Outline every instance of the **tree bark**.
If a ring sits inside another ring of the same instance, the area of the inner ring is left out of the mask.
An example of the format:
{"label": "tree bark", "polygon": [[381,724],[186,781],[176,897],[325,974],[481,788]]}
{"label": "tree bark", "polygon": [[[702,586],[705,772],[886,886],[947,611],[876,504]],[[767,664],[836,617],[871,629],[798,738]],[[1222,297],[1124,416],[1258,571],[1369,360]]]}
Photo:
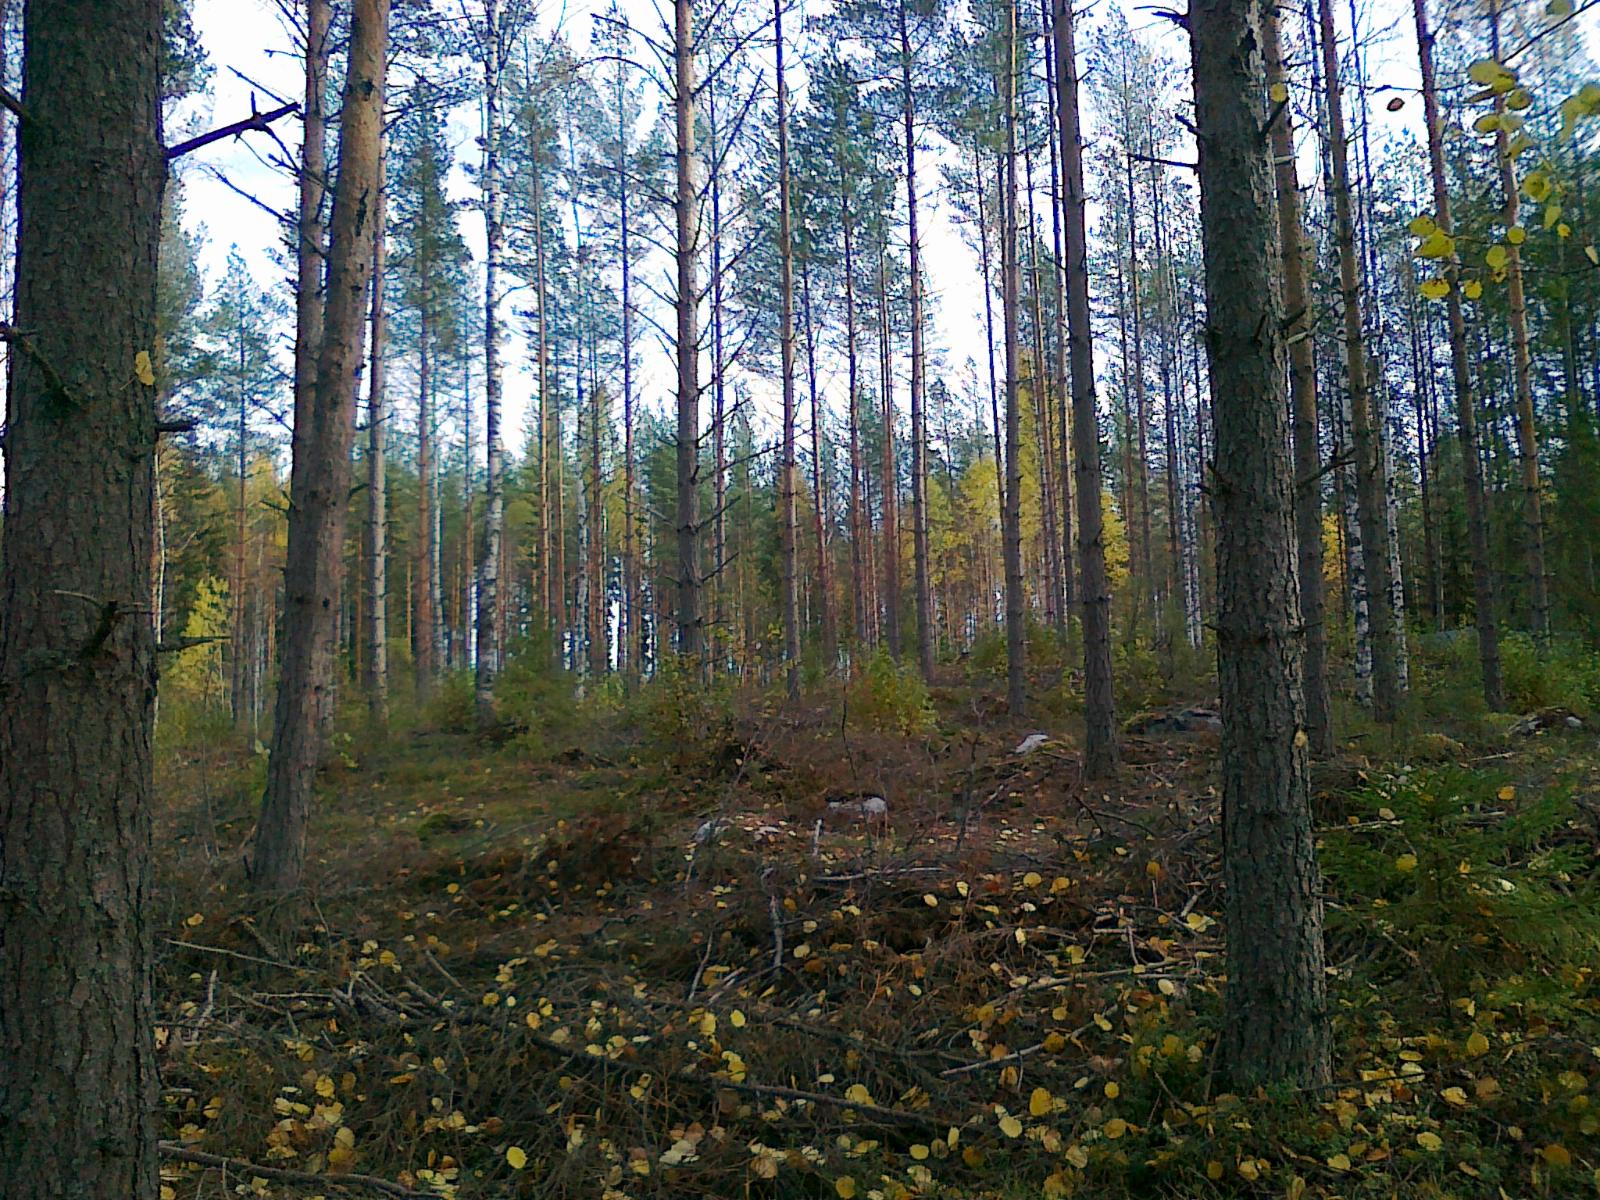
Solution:
{"label": "tree bark", "polygon": [[933,672],[935,647],[927,504],[928,469],[927,465],[926,370],[923,294],[916,165],[915,93],[912,83],[912,49],[907,18],[907,0],[901,0],[896,7],[900,57],[901,102],[906,178],[909,266],[909,286],[911,357],[910,402],[912,451],[911,478],[915,606],[919,668],[926,679]]}
{"label": "tree bark", "polygon": [[[1473,567],[1476,624],[1479,648],[1481,683],[1486,705],[1495,712],[1505,708],[1498,639],[1496,590],[1490,553],[1487,508],[1478,443],[1475,403],[1472,389],[1465,323],[1459,290],[1459,274],[1456,256],[1446,258],[1447,304],[1452,365],[1457,404],[1457,423],[1462,457],[1470,549]],[[1433,37],[1427,21],[1426,0],[1412,0],[1429,148],[1430,175],[1435,207],[1434,220],[1440,231],[1451,237],[1453,226],[1443,150],[1443,137],[1433,56]]]}
{"label": "tree bark", "polygon": [[[1313,757],[1324,758],[1334,753],[1334,737],[1327,673],[1325,606],[1323,579],[1323,542],[1317,388],[1311,299],[1306,277],[1306,250],[1290,108],[1285,106],[1271,129],[1290,375],[1294,469],[1297,478],[1295,512],[1298,585],[1303,637],[1303,688],[1305,700],[1305,727]],[[1275,89],[1281,85],[1287,96],[1288,74],[1283,60],[1277,8],[1270,2],[1263,7],[1262,22],[1268,82]]]}
{"label": "tree bark", "polygon": [[816,333],[813,317],[808,256],[802,260],[802,302],[812,434],[812,481],[814,504],[814,532],[818,556],[817,589],[819,601],[823,667],[830,674],[838,667],[839,645],[833,591],[834,574],[829,532],[832,525],[833,503],[829,474],[824,470],[823,443],[824,434],[823,413],[820,397],[816,352]]}
{"label": "tree bark", "polygon": [[1026,707],[1025,664],[1025,607],[1021,554],[1021,481],[1020,426],[1019,279],[1017,215],[1017,81],[1018,61],[1017,0],[1007,0],[1003,95],[1006,142],[1002,223],[1002,299],[1005,345],[1006,397],[1006,491],[1003,518],[1003,547],[1005,574],[1008,709],[1014,719],[1023,717]]}
{"label": "tree bark", "polygon": [[309,428],[323,318],[324,297],[324,263],[326,232],[322,219],[328,180],[325,103],[331,46],[330,31],[332,8],[330,0],[304,0],[307,24],[305,54],[305,93],[302,108],[303,131],[298,190],[298,222],[296,248],[296,285],[295,400],[291,455],[300,453],[301,431]]}
{"label": "tree bark", "polygon": [[878,264],[877,279],[879,331],[879,367],[883,431],[881,465],[881,515],[883,554],[883,601],[884,637],[891,655],[898,660],[902,651],[900,624],[900,557],[898,503],[898,467],[895,446],[895,411],[893,395],[891,328],[887,290],[887,244],[881,240],[877,247]]}
{"label": "tree bark", "polygon": [[782,0],[773,0],[776,89],[776,111],[778,162],[778,228],[780,264],[780,329],[782,388],[782,442],[779,469],[779,511],[781,554],[781,595],[787,694],[792,701],[800,698],[800,638],[797,595],[796,452],[795,420],[796,416],[793,281],[793,256],[789,166],[788,97],[785,78],[782,21]]}
{"label": "tree bark", "polygon": [[1277,1082],[1324,1085],[1331,1073],[1319,879],[1309,805],[1309,768],[1303,734],[1298,604],[1294,576],[1294,482],[1289,456],[1281,305],[1274,267],[1276,248],[1259,0],[1197,0],[1190,10],[1207,300],[1208,340],[1216,433],[1212,494],[1218,521],[1218,660],[1223,729],[1221,760],[1228,972],[1221,1050],[1223,1069],[1236,1086]]}
{"label": "tree bark", "polygon": [[385,287],[387,186],[385,168],[386,142],[380,146],[373,234],[374,247],[367,431],[367,503],[365,529],[366,585],[366,651],[364,687],[373,724],[380,728],[387,723],[388,691],[387,639],[387,506],[386,473],[387,416],[386,407],[386,306]]}
{"label": "tree bark", "polygon": [[1067,281],[1066,301],[1072,396],[1078,556],[1085,679],[1085,731],[1084,776],[1095,780],[1114,772],[1118,759],[1110,628],[1111,598],[1105,558],[1102,466],[1094,371],[1086,228],[1086,211],[1079,104],[1079,88],[1071,0],[1055,0],[1052,33],[1056,61],[1057,111],[1060,130]]}
{"label": "tree bark", "polygon": [[478,577],[475,641],[475,703],[480,727],[495,723],[494,689],[501,658],[499,574],[504,532],[503,461],[501,422],[503,380],[500,355],[499,284],[502,251],[503,189],[500,174],[500,94],[503,77],[503,33],[498,0],[484,0],[484,134],[483,203],[486,239],[484,307],[486,464],[484,529]]}
{"label": "tree bark", "polygon": [[695,71],[691,0],[675,0],[674,33],[674,107],[676,142],[675,245],[676,279],[676,345],[677,385],[676,408],[676,570],[678,650],[698,670],[703,669],[702,581],[699,562],[699,349],[698,312],[699,196],[695,176]]}
{"label": "tree bark", "polygon": [[1346,135],[1336,36],[1330,0],[1318,0],[1331,156],[1335,234],[1339,255],[1344,349],[1357,479],[1357,503],[1372,649],[1373,716],[1384,725],[1397,719],[1400,696],[1398,668],[1401,638],[1392,601],[1390,548],[1382,454],[1374,416],[1362,323],[1363,272],[1357,254],[1351,204]]}
{"label": "tree bark", "polygon": [[11,344],[5,444],[4,537],[0,547],[0,1184],[6,1200],[154,1200],[158,1187],[154,1118],[158,1096],[151,980],[150,872],[151,740],[156,674],[150,605],[157,397],[149,371],[156,335],[156,274],[166,162],[160,127],[161,2],[133,0],[115,4],[36,0],[25,7],[24,100],[31,115],[19,137],[16,328],[23,331]]}
{"label": "tree bark", "polygon": [[292,473],[285,588],[285,635],[268,776],[249,866],[252,883],[262,891],[284,893],[299,888],[304,866],[306,834],[316,770],[322,746],[324,695],[333,682],[336,616],[350,485],[356,378],[363,351],[365,304],[370,286],[375,244],[372,229],[378,183],[389,0],[355,0],[348,68],[340,121],[340,160],[331,225],[328,295],[313,401]]}

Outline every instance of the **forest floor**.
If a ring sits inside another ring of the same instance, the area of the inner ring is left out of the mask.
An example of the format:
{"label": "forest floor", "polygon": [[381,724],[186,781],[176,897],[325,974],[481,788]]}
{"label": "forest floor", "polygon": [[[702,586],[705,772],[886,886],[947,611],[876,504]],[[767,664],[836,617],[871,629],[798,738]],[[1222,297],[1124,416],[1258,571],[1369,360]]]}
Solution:
{"label": "forest floor", "polygon": [[[581,706],[559,731],[486,742],[440,718],[383,736],[340,735],[311,830],[310,899],[294,911],[261,911],[240,871],[263,763],[220,737],[164,753],[156,905],[166,1195],[558,1197],[1258,1196],[1592,1197],[1600,1186],[1600,926],[1595,734],[1554,717],[1533,737],[1507,733],[1511,720],[1421,720],[1396,732],[1360,730],[1313,781],[1328,899],[1329,979],[1337,1042],[1336,1086],[1314,1092],[1229,1095],[1213,1069],[1223,970],[1215,733],[1128,734],[1115,780],[1084,787],[1067,714],[1023,727],[1000,718],[983,686],[940,687],[898,731],[868,695],[790,707],[758,695],[711,703],[663,684],[653,699]],[[827,803],[886,796],[886,827]],[[1019,753],[1032,731],[1051,740]]]}

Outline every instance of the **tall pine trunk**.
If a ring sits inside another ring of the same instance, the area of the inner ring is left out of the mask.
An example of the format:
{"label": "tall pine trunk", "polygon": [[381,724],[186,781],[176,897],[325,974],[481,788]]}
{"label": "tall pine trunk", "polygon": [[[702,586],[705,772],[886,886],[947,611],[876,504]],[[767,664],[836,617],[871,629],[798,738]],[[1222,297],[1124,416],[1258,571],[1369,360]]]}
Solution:
{"label": "tall pine trunk", "polygon": [[5,440],[4,538],[0,543],[0,922],[0,1194],[10,1200],[153,1200],[157,1194],[155,1014],[151,997],[152,929],[144,911],[150,897],[151,738],[156,675],[150,606],[157,398],[149,361],[156,344],[156,279],[165,157],[160,138],[159,72],[163,5],[154,0],[114,3],[28,3],[24,34],[25,124],[20,140],[16,285]]}
{"label": "tall pine trunk", "polygon": [[280,677],[267,781],[250,864],[251,881],[261,890],[280,893],[297,889],[301,881],[311,800],[324,729],[324,696],[334,680],[335,626],[351,476],[355,382],[363,352],[365,305],[370,285],[375,244],[371,224],[376,206],[389,0],[356,0],[340,124],[341,156],[331,224],[327,303],[313,399],[292,469],[287,554],[284,582],[286,608]]}
{"label": "tall pine trunk", "polygon": [[1008,663],[1007,691],[1009,712],[1014,719],[1024,716],[1026,704],[1025,669],[1025,604],[1021,546],[1021,466],[1018,230],[1017,225],[1017,85],[1018,59],[1017,0],[1007,0],[1003,92],[1006,145],[1002,210],[1002,299],[1005,346],[1006,398],[1005,427],[1007,481],[1002,525],[1005,578],[1005,620]]}
{"label": "tall pine trunk", "polygon": [[697,669],[701,669],[703,653],[702,581],[699,561],[699,409],[700,405],[698,308],[699,196],[695,175],[695,71],[691,0],[675,0],[674,35],[674,114],[676,138],[675,220],[676,310],[676,618],[679,652]]}
{"label": "tall pine trunk", "polygon": [[927,501],[928,473],[927,459],[928,443],[926,412],[926,358],[917,172],[915,91],[912,82],[912,50],[907,17],[907,0],[900,0],[897,9],[900,67],[901,107],[906,171],[911,359],[910,398],[911,434],[911,481],[915,608],[917,623],[918,665],[925,678],[932,673],[934,662],[934,639]]}
{"label": "tall pine trunk", "polygon": [[779,509],[781,556],[781,596],[787,695],[792,699],[800,698],[800,638],[797,593],[797,551],[796,490],[798,481],[795,426],[796,420],[793,282],[793,247],[792,243],[788,121],[781,0],[774,0],[774,28],[779,209],[778,227],[780,266],[780,335],[782,370],[782,442],[779,469]]}
{"label": "tall pine trunk", "polygon": [[1110,622],[1111,598],[1105,558],[1102,466],[1094,371],[1086,228],[1086,210],[1079,105],[1079,88],[1071,0],[1054,0],[1052,34],[1056,60],[1065,235],[1066,301],[1072,395],[1075,480],[1085,683],[1085,778],[1102,778],[1115,770],[1117,755]]}
{"label": "tall pine trunk", "polygon": [[1238,1086],[1264,1081],[1324,1085],[1331,1075],[1320,890],[1309,802],[1309,764],[1303,734],[1298,602],[1294,563],[1294,479],[1290,461],[1281,303],[1274,264],[1277,252],[1259,0],[1197,0],[1190,10],[1211,374],[1216,442],[1211,489],[1218,522],[1218,665],[1223,724],[1221,759],[1228,972],[1221,1048],[1223,1069]]}
{"label": "tall pine trunk", "polygon": [[385,284],[387,187],[385,173],[385,146],[380,147],[373,237],[375,241],[370,325],[372,341],[369,370],[366,521],[364,550],[366,562],[366,649],[364,685],[372,722],[380,727],[387,722],[388,673],[387,662],[387,583],[386,398],[385,394],[386,314]]}
{"label": "tall pine trunk", "polygon": [[[1290,375],[1294,469],[1297,479],[1295,515],[1299,597],[1303,629],[1303,686],[1305,701],[1305,726],[1312,755],[1321,759],[1333,753],[1333,728],[1328,684],[1323,569],[1323,541],[1317,387],[1311,302],[1306,273],[1306,249],[1294,148],[1291,112],[1286,101],[1271,129]],[[1262,21],[1268,81],[1276,94],[1288,96],[1288,78],[1282,55],[1280,30],[1275,5],[1264,6]]]}

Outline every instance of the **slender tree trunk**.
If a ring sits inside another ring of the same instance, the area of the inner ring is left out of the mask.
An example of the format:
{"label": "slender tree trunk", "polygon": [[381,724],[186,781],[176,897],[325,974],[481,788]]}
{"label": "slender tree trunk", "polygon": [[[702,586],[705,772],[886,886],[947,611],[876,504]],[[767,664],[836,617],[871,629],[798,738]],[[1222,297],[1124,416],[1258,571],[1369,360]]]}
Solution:
{"label": "slender tree trunk", "polygon": [[[1135,589],[1133,628],[1138,629],[1142,606],[1154,598],[1148,473],[1149,469],[1148,448],[1149,411],[1144,365],[1145,327],[1138,256],[1137,213],[1132,147],[1130,142],[1124,155],[1129,231],[1129,303],[1132,325],[1133,385],[1132,415],[1134,423],[1132,444],[1128,451],[1132,456],[1134,475],[1128,484],[1134,489],[1128,521],[1131,569],[1137,564],[1138,583]],[[1137,549],[1131,536],[1135,515],[1138,523]]]}
{"label": "slender tree trunk", "polygon": [[1158,370],[1162,392],[1165,489],[1167,512],[1167,562],[1164,574],[1164,602],[1159,622],[1159,637],[1169,679],[1175,671],[1175,652],[1178,636],[1177,623],[1181,613],[1179,594],[1180,555],[1175,412],[1171,329],[1173,310],[1169,249],[1166,238],[1164,191],[1160,184],[1162,168],[1160,164],[1150,163],[1153,246],[1155,261],[1155,312],[1159,335],[1159,355]]}
{"label": "slender tree trunk", "polygon": [[893,396],[891,325],[887,295],[887,246],[881,241],[877,248],[878,264],[877,280],[879,329],[879,361],[883,434],[881,469],[881,493],[883,556],[883,603],[885,640],[892,656],[898,659],[901,654],[900,617],[900,574],[898,504],[898,474],[895,444],[895,412]]}
{"label": "slender tree trunk", "polygon": [[[1314,328],[1306,270],[1307,255],[1295,158],[1291,109],[1285,105],[1271,129],[1290,375],[1294,469],[1297,479],[1295,514],[1299,601],[1303,630],[1303,686],[1305,701],[1305,728],[1313,757],[1324,758],[1334,753],[1334,736],[1327,675],[1325,604],[1323,582],[1323,541]],[[1276,7],[1270,1],[1263,6],[1262,23],[1268,80],[1273,89],[1288,87]]]}
{"label": "slender tree trunk", "polygon": [[[1550,634],[1550,601],[1546,563],[1538,442],[1531,376],[1530,340],[1520,245],[1508,240],[1505,245],[1508,294],[1508,316],[1511,334],[1516,405],[1516,430],[1523,497],[1523,512],[1530,607],[1530,626],[1536,639],[1547,639]],[[1520,227],[1520,195],[1514,158],[1510,152],[1510,136],[1503,125],[1496,132],[1496,154],[1503,197],[1503,222],[1508,229]],[[1490,0],[1491,56],[1498,61],[1500,54],[1500,0]],[[1493,106],[1497,115],[1506,113],[1506,94],[1497,92]]]}
{"label": "slender tree trunk", "polygon": [[291,455],[300,453],[302,431],[309,428],[320,348],[324,301],[324,263],[326,232],[322,219],[328,180],[325,103],[331,46],[330,31],[332,8],[330,0],[304,0],[306,19],[305,93],[302,108],[303,133],[298,189],[298,223],[296,247],[296,333],[294,371],[295,400]]}
{"label": "slender tree trunk", "polygon": [[235,332],[237,356],[236,485],[234,524],[232,619],[229,648],[229,658],[231,670],[230,707],[235,730],[242,730],[249,722],[249,682],[247,648],[247,565],[246,561],[248,458],[248,409],[245,388],[245,350],[243,334],[243,309]]}
{"label": "slender tree trunk", "polygon": [[[1464,316],[1460,299],[1458,262],[1453,254],[1446,259],[1446,278],[1451,288],[1447,297],[1452,364],[1457,404],[1458,434],[1461,444],[1470,547],[1473,566],[1476,617],[1482,686],[1487,707],[1497,712],[1505,707],[1505,699],[1499,653],[1495,588],[1488,532],[1488,516],[1479,455],[1475,401],[1472,392]],[[1443,148],[1443,136],[1433,58],[1433,36],[1428,25],[1425,0],[1412,0],[1419,52],[1419,63],[1429,144],[1430,173],[1435,207],[1434,221],[1447,238],[1453,230]]]}
{"label": "slender tree trunk", "polygon": [[824,469],[824,428],[816,356],[816,341],[810,282],[810,255],[802,259],[802,319],[804,324],[812,439],[812,482],[814,498],[814,529],[818,560],[817,585],[824,669],[831,673],[837,668],[839,653],[838,632],[833,593],[833,564],[828,532],[832,523],[833,503],[828,473]]}
{"label": "slender tree trunk", "polygon": [[479,561],[475,641],[476,657],[475,701],[479,726],[492,725],[495,720],[494,691],[501,658],[499,576],[503,545],[503,456],[501,431],[502,379],[499,318],[503,207],[503,193],[499,160],[500,123],[499,104],[503,73],[503,34],[498,0],[484,0],[484,156],[482,185],[486,240],[484,309],[486,458],[485,505],[482,553]]}
{"label": "slender tree trunk", "polygon": [[380,149],[373,236],[375,240],[370,326],[372,342],[369,370],[366,521],[365,525],[366,589],[366,653],[364,687],[373,724],[381,728],[387,721],[388,674],[387,659],[387,532],[386,439],[388,416],[386,410],[386,305],[385,288],[387,187],[385,169],[386,142]]}
{"label": "slender tree trunk", "polygon": [[[983,184],[984,166],[978,141],[974,133],[973,167],[976,195],[976,210],[980,244],[980,268],[983,278],[983,295],[986,339],[985,343],[990,405],[991,428],[994,452],[997,499],[1000,512],[1005,510],[1005,460],[1001,440],[1001,424],[999,404],[999,388],[994,349],[993,290],[990,283],[989,264],[991,260],[988,217]],[[992,611],[992,603],[987,606]]]}
{"label": "slender tree trunk", "polygon": [[1111,598],[1105,559],[1101,450],[1095,389],[1086,228],[1086,211],[1079,106],[1079,88],[1071,0],[1054,0],[1052,32],[1056,63],[1065,232],[1066,302],[1070,356],[1079,568],[1085,681],[1085,730],[1084,777],[1101,779],[1116,769],[1117,751],[1110,629]]}
{"label": "slender tree trunk", "polygon": [[728,554],[728,487],[727,420],[725,378],[723,228],[721,197],[722,176],[716,87],[706,87],[707,158],[710,207],[710,275],[711,311],[713,484],[711,596],[711,629],[708,635],[709,651],[719,670],[726,670],[728,646],[732,643],[728,630],[727,584],[724,572]]}
{"label": "slender tree trunk", "polygon": [[1344,346],[1357,479],[1357,500],[1372,647],[1373,715],[1379,723],[1392,723],[1397,717],[1400,694],[1398,667],[1402,631],[1398,629],[1392,601],[1390,550],[1382,456],[1373,410],[1362,323],[1363,272],[1357,256],[1351,204],[1346,137],[1336,35],[1330,0],[1318,0],[1332,167],[1335,231],[1339,254]]}
{"label": "slender tree trunk", "polygon": [[1259,0],[1198,0],[1190,10],[1207,300],[1208,340],[1216,431],[1212,494],[1218,520],[1219,682],[1224,726],[1221,755],[1228,973],[1221,1049],[1223,1070],[1239,1085],[1273,1082],[1324,1085],[1331,1074],[1319,875],[1310,813],[1308,757],[1303,736],[1298,602],[1294,576],[1294,480],[1290,461],[1281,304],[1276,283],[1271,154],[1263,130],[1268,115]]}
{"label": "slender tree trunk", "polygon": [[909,285],[911,357],[910,399],[912,452],[911,481],[915,602],[919,667],[924,677],[932,675],[935,649],[927,503],[928,471],[927,460],[928,442],[926,412],[926,358],[924,342],[924,312],[917,176],[915,91],[912,84],[912,48],[907,18],[907,1],[901,0],[896,6],[900,56],[901,103],[906,177],[909,260]]}
{"label": "slender tree trunk", "polygon": [[0,936],[0,1194],[10,1200],[154,1200],[157,1194],[157,1056],[153,1045],[151,872],[152,730],[156,675],[150,605],[157,395],[148,360],[157,336],[157,263],[166,162],[161,140],[159,86],[163,5],[153,0],[29,3],[25,12],[23,99],[31,126],[20,139],[16,283],[5,440],[4,538],[0,543]]}
{"label": "slender tree trunk", "polygon": [[437,523],[434,509],[435,439],[433,408],[431,315],[432,298],[426,295],[420,304],[418,342],[418,488],[413,645],[416,696],[420,703],[431,699],[439,668],[438,646]]}
{"label": "slender tree trunk", "polygon": [[638,678],[644,666],[643,625],[641,618],[641,561],[638,529],[633,367],[633,350],[630,200],[625,64],[617,64],[618,158],[616,163],[619,215],[621,294],[622,383],[624,450],[622,619],[619,634],[619,664],[631,678]]}
{"label": "slender tree trunk", "polygon": [[544,214],[542,146],[537,144],[543,133],[538,131],[535,144],[530,151],[535,255],[535,286],[537,313],[537,363],[539,406],[538,466],[539,508],[539,601],[544,610],[544,626],[552,662],[559,670],[562,650],[556,637],[559,585],[554,569],[552,535],[552,439],[554,398],[551,394],[546,236]]}
{"label": "slender tree trunk", "polygon": [[691,0],[675,0],[674,51],[674,103],[676,138],[676,188],[675,209],[677,410],[676,423],[677,510],[676,515],[677,560],[676,567],[678,650],[698,669],[703,669],[702,581],[699,562],[699,471],[698,450],[700,385],[699,381],[698,282],[699,195],[695,175],[695,71]]}
{"label": "slender tree trunk", "polygon": [[869,626],[868,586],[871,576],[871,565],[866,552],[868,521],[863,503],[864,464],[861,444],[859,364],[855,290],[854,230],[847,185],[839,149],[835,147],[835,163],[838,168],[841,194],[841,227],[844,262],[845,312],[848,396],[850,478],[850,526],[854,637],[855,648],[863,646],[868,642]]}
{"label": "slender tree trunk", "polygon": [[1046,332],[1043,317],[1042,279],[1034,197],[1033,159],[1031,148],[1025,148],[1024,155],[1027,204],[1029,267],[1033,345],[1030,391],[1034,413],[1040,484],[1040,514],[1044,571],[1041,583],[1046,622],[1063,631],[1065,623],[1059,537],[1057,532],[1056,491],[1054,483],[1054,456],[1051,441],[1052,420]]}
{"label": "slender tree trunk", "polygon": [[1008,660],[1008,707],[1013,719],[1024,716],[1026,705],[1025,668],[1025,617],[1021,545],[1021,468],[1018,232],[1017,227],[1017,85],[1018,59],[1017,0],[1007,0],[1003,96],[1006,141],[1003,210],[1002,257],[1006,379],[1006,493],[1003,528],[1006,587],[1006,637]]}
{"label": "slender tree trunk", "polygon": [[328,302],[309,427],[292,470],[285,594],[288,611],[268,776],[250,864],[251,881],[263,891],[286,892],[299,887],[303,870],[307,824],[323,731],[323,694],[331,684],[334,670],[334,624],[350,487],[356,377],[362,356],[365,305],[371,281],[375,243],[370,222],[376,208],[389,0],[356,0],[340,126],[341,157],[331,225]]}
{"label": "slender tree trunk", "polygon": [[782,367],[782,443],[779,470],[779,511],[782,564],[781,593],[787,694],[792,701],[800,696],[800,639],[797,594],[797,549],[796,490],[798,481],[795,423],[796,419],[793,278],[788,121],[781,0],[774,0],[774,36],[776,75],[776,112],[778,155],[778,224],[780,267],[780,336]]}
{"label": "slender tree trunk", "polygon": [[1049,188],[1053,259],[1050,271],[1054,305],[1054,358],[1051,374],[1052,389],[1061,413],[1059,432],[1059,459],[1056,470],[1059,480],[1060,529],[1059,536],[1061,567],[1062,605],[1059,617],[1063,634],[1067,631],[1076,597],[1073,526],[1072,441],[1072,406],[1069,401],[1067,317],[1063,275],[1067,269],[1064,256],[1062,214],[1066,202],[1061,170],[1059,94],[1055,43],[1050,33],[1052,26],[1052,0],[1040,0],[1041,29],[1045,31],[1044,52],[1048,125],[1046,135],[1049,153]]}

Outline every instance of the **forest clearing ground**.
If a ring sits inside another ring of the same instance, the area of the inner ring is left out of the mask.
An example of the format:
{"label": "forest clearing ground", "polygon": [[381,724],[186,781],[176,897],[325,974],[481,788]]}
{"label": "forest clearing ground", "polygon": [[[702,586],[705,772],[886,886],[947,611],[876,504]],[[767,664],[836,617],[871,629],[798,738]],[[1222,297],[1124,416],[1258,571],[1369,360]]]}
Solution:
{"label": "forest clearing ground", "polygon": [[[1331,853],[1330,940],[1342,1086],[1317,1096],[1230,1097],[1218,1087],[1210,1054],[1223,968],[1214,734],[1125,738],[1123,771],[1107,787],[1081,787],[1070,735],[1016,755],[1023,730],[992,722],[917,737],[852,729],[823,705],[789,712],[758,706],[668,748],[646,745],[625,720],[599,724],[538,753],[438,731],[339,740],[311,833],[314,886],[306,922],[287,940],[263,932],[238,870],[260,766],[212,748],[169,771],[156,916],[167,1133],[176,1146],[278,1168],[291,1178],[232,1172],[229,1186],[295,1198],[337,1189],[338,1173],[367,1172],[407,1193],[476,1196],[1328,1195],[1592,1194],[1596,1111],[1587,1104],[1600,1066],[1600,999],[1593,967],[1574,965],[1565,928],[1522,941],[1502,903],[1551,884],[1537,862],[1566,846],[1587,854],[1586,874],[1566,878],[1592,900],[1596,824],[1584,829],[1582,805],[1487,864],[1512,891],[1426,898],[1473,873],[1453,842],[1423,843],[1424,813],[1407,810],[1432,784],[1370,785],[1356,756],[1317,768],[1319,822],[1360,846]],[[1504,822],[1517,794],[1535,796],[1592,736],[1474,746],[1497,772],[1481,776]],[[822,818],[829,795],[887,795],[889,832]],[[1481,956],[1442,943],[1439,905],[1481,908]],[[164,1167],[175,1196],[202,1195],[217,1171],[173,1156]],[[1408,758],[1438,757],[1435,733],[1385,743]],[[1592,951],[1597,913],[1573,934]],[[1428,879],[1420,900],[1393,891]]]}

